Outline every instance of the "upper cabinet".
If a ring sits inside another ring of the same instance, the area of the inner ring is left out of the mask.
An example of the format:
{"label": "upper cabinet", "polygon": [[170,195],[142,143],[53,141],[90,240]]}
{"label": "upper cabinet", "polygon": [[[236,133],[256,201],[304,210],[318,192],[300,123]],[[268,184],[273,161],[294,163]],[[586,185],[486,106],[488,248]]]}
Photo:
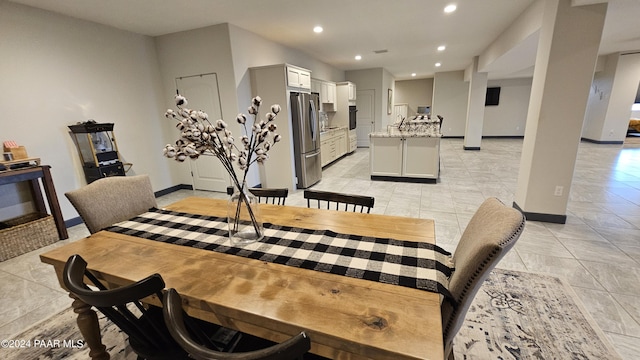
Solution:
{"label": "upper cabinet", "polygon": [[356,86],[354,83],[348,82],[348,100],[351,101],[355,101],[356,99]]}
{"label": "upper cabinet", "polygon": [[311,92],[320,94],[321,97],[320,102],[322,102],[322,85],[323,81],[321,80],[311,78]]}
{"label": "upper cabinet", "polygon": [[311,79],[311,92],[319,93],[322,111],[327,112],[335,112],[335,105],[337,97],[336,92],[336,82],[327,81],[316,79]]}
{"label": "upper cabinet", "polygon": [[332,82],[323,81],[321,85],[321,98],[323,103],[330,104],[334,104],[336,100],[336,84]]}
{"label": "upper cabinet", "polygon": [[322,82],[321,93],[322,109],[326,112],[335,112],[336,94],[336,84],[333,82],[327,82]]}
{"label": "upper cabinet", "polygon": [[343,82],[336,84],[339,86],[346,88],[347,97],[347,101],[351,102],[355,102],[356,100],[356,84],[348,81],[347,82]]}
{"label": "upper cabinet", "polygon": [[287,66],[287,83],[289,87],[297,88],[302,89],[311,90],[311,72],[305,69],[288,65]]}

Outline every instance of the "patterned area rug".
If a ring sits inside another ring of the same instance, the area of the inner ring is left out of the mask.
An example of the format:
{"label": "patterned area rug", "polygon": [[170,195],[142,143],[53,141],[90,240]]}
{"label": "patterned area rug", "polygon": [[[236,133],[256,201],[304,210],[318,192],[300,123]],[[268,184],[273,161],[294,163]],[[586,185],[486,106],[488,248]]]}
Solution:
{"label": "patterned area rug", "polygon": [[[454,352],[457,360],[466,359],[600,359],[615,360],[620,358],[608,342],[602,332],[586,313],[570,287],[564,281],[551,276],[511,271],[495,270],[484,283],[467,315],[465,322],[455,340]],[[16,340],[31,341],[31,347],[19,349],[3,347],[0,351],[0,359],[88,359],[88,347],[84,345],[75,323],[76,316],[70,309],[64,311],[16,336]],[[100,316],[104,344],[114,360],[137,358],[127,346],[126,337],[115,326]],[[37,339],[39,346],[34,346]]]}
{"label": "patterned area rug", "polygon": [[454,351],[456,359],[607,359],[620,359],[600,329],[588,314],[568,283],[553,276],[512,271],[494,270],[490,277],[483,284],[467,314],[463,326],[454,340]]}

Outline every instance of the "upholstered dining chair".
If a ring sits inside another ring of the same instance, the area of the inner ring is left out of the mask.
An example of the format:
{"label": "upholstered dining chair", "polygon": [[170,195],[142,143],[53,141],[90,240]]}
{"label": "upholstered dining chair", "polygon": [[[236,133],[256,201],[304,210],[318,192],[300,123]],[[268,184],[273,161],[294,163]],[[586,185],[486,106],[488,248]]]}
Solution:
{"label": "upholstered dining chair", "polygon": [[[285,205],[286,197],[287,199],[289,188],[250,188],[249,190],[252,194],[258,198],[258,202],[261,203],[261,202],[280,205]],[[227,186],[227,194],[232,195],[235,189],[234,186]]]}
{"label": "upholstered dining chair", "polygon": [[243,352],[226,353],[213,350],[203,346],[194,340],[185,326],[181,297],[175,289],[169,288],[164,295],[164,302],[163,312],[166,326],[175,341],[195,359],[200,360],[302,360],[304,355],[310,348],[310,338],[303,332],[281,343],[272,345],[261,349]]}
{"label": "upholstered dining chair", "polygon": [[525,219],[522,213],[516,209],[505,206],[501,201],[495,198],[488,198],[481,205],[475,213],[464,231],[453,255],[455,269],[450,278],[449,290],[458,306],[454,307],[449,301],[444,301],[442,305],[442,315],[445,358],[454,359],[452,348],[453,340],[463,323],[467,311],[480,287],[491,271],[507,252],[512,248],[524,229]]}
{"label": "upholstered dining chair", "polygon": [[352,212],[356,212],[359,206],[360,212],[364,212],[365,209],[368,214],[373,207],[376,198],[368,196],[347,194],[332,192],[313,190],[304,190],[304,198],[307,199],[307,207],[311,207],[311,200],[317,201],[317,208],[321,208],[321,203],[326,203],[326,208],[330,209],[334,207],[332,204],[336,204],[335,205],[335,210],[340,210],[341,205],[347,212],[351,205]]}
{"label": "upholstered dining chair", "polygon": [[79,214],[91,234],[95,233],[115,223],[126,220],[148,211],[151,207],[157,207],[155,196],[148,175],[138,175],[134,176],[114,176],[99,179],[79,189],[67,192],[65,195]]}

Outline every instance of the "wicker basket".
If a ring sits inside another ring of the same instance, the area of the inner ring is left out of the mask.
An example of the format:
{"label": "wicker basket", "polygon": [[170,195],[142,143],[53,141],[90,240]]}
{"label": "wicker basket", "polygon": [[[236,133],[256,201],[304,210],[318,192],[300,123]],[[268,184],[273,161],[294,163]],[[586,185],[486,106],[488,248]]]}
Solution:
{"label": "wicker basket", "polygon": [[0,262],[54,243],[59,240],[56,226],[52,216],[48,215],[42,218],[38,213],[32,213],[23,216],[4,221],[12,227],[0,230]]}

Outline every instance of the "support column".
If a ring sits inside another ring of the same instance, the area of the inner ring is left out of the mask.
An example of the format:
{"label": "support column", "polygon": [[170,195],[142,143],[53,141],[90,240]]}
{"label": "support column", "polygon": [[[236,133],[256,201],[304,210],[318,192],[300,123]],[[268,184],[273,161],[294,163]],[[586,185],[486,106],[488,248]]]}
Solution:
{"label": "support column", "polygon": [[607,3],[582,6],[571,6],[571,0],[545,0],[543,17],[537,53],[517,187],[514,200],[514,207],[521,209],[529,220],[566,223],[566,211],[590,88],[594,72],[607,9]]}
{"label": "support column", "polygon": [[488,73],[484,72],[478,72],[478,61],[479,57],[476,56],[468,69],[469,89],[467,111],[466,123],[464,141],[464,150],[480,150],[481,144],[483,125]]}

